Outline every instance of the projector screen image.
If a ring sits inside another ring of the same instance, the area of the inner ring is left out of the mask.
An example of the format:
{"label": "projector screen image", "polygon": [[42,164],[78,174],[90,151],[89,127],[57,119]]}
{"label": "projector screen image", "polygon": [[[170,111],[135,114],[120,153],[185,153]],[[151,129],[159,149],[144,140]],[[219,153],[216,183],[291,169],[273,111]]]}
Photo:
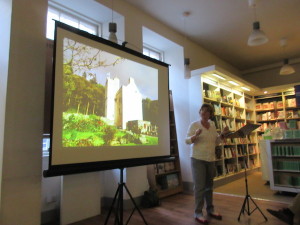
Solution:
{"label": "projector screen image", "polygon": [[53,118],[50,154],[50,163],[49,167],[63,165],[82,165],[98,162],[107,165],[111,162],[122,164],[123,160],[135,162],[141,159],[151,159],[170,156],[169,105],[168,65],[145,56],[140,53],[58,22],[56,22],[56,32],[54,62],[54,87]]}

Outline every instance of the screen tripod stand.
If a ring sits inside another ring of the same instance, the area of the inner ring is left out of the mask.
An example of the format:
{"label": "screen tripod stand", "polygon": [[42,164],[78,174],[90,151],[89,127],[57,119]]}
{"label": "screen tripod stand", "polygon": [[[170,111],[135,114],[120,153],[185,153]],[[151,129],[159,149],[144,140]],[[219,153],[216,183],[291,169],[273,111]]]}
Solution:
{"label": "screen tripod stand", "polygon": [[[246,164],[245,160],[246,160],[244,157],[244,163],[245,171],[244,175],[245,179],[245,183],[246,193],[244,201],[238,218],[238,221],[240,221],[240,217],[243,212],[244,215],[245,211],[248,215],[249,216],[257,209],[258,209],[266,221],[268,221],[267,217],[266,217],[258,206],[255,202],[250,195],[248,191],[248,186],[247,177]],[[255,207],[251,212],[250,210],[250,199],[255,206]]]}
{"label": "screen tripod stand", "polygon": [[[125,188],[126,191],[130,197],[131,200],[134,205],[134,207],[126,223],[126,225],[128,224],[136,208],[138,212],[146,225],[148,225],[145,219],[137,205],[128,189],[126,185],[123,181],[123,174],[124,168],[120,168],[120,181],[116,192],[111,206],[108,214],[105,221],[105,225],[107,224],[110,216],[113,210],[115,203],[116,203],[115,217],[115,221],[114,224],[123,225],[123,201],[124,203],[123,196],[123,189]],[[117,200],[117,204],[116,202]]]}

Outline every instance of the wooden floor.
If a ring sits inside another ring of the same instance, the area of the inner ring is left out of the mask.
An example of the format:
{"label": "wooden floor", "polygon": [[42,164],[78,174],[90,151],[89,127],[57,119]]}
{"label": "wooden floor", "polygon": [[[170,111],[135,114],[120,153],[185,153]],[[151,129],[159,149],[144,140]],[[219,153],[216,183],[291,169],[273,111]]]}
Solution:
{"label": "wooden floor", "polygon": [[[237,220],[243,203],[246,198],[220,194],[214,194],[214,203],[216,210],[224,216],[222,221],[211,219],[209,224],[214,225],[218,224],[227,225],[233,225],[237,224],[242,225],[258,225],[262,224],[271,225],[282,225],[282,222],[269,214],[266,210],[268,208],[277,209],[288,206],[286,204],[272,201],[253,199],[266,217],[267,217],[268,221],[266,221],[260,212],[256,209],[250,216],[246,213],[241,215],[240,221]],[[161,206],[148,209],[141,209],[143,215],[148,225],[163,225],[167,224],[174,225],[193,225],[200,224],[194,220],[193,213],[193,208],[194,200],[193,195],[183,194],[178,194],[164,199],[163,198]],[[107,213],[102,212],[102,215],[71,224],[73,225],[95,225],[104,224]],[[145,224],[142,219],[137,210],[136,209],[128,224],[131,225],[141,225]],[[133,211],[124,211],[124,219],[122,224],[126,224],[129,214]],[[108,224],[114,224],[114,214],[111,214]],[[255,207],[255,206],[250,199],[250,213]]]}

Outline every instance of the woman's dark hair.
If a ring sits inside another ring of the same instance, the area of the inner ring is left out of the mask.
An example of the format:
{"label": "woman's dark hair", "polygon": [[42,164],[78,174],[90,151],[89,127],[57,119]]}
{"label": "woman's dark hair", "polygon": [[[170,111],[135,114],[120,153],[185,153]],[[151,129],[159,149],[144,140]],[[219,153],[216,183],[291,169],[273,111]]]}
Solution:
{"label": "woman's dark hair", "polygon": [[211,104],[207,103],[203,103],[199,111],[199,113],[204,109],[205,109],[210,113],[210,117],[211,121],[213,119],[215,115],[214,114],[215,110],[214,112],[214,108]]}

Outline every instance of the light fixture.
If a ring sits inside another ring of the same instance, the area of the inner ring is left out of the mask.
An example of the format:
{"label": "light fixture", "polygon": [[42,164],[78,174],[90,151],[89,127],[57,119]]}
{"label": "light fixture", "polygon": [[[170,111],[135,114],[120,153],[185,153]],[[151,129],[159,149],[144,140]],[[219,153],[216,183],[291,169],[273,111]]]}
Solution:
{"label": "light fixture", "polygon": [[[279,72],[280,75],[289,75],[295,73],[295,69],[289,64],[289,59],[287,58],[285,58],[283,62],[284,62],[284,63]],[[280,41],[280,45],[283,49],[284,51],[287,44],[287,39],[285,38],[281,38]]]}
{"label": "light fixture", "polygon": [[228,81],[229,83],[235,85],[235,86],[239,86],[240,85],[233,81]]}
{"label": "light fixture", "polygon": [[260,29],[260,22],[256,20],[256,0],[248,0],[249,7],[252,8],[253,8],[254,14],[253,30],[249,37],[247,42],[248,46],[258,46],[264,44],[268,42],[268,39],[264,32],[261,30]]}
{"label": "light fixture", "polygon": [[191,77],[191,71],[189,67],[190,61],[190,59],[188,58],[184,58],[184,78],[186,79],[190,79]]}
{"label": "light fixture", "polygon": [[253,24],[253,30],[248,39],[247,45],[248,44],[250,46],[258,46],[264,44],[268,42],[268,39],[264,32],[261,30],[260,29],[260,23],[257,21],[256,20]]}
{"label": "light fixture", "polygon": [[117,29],[117,24],[113,22],[110,22],[109,25],[109,32],[110,32],[109,36],[109,40],[115,43],[118,43],[118,40],[116,35]]}
{"label": "light fixture", "polygon": [[217,74],[213,73],[212,75],[222,80],[227,80],[225,78]]}
{"label": "light fixture", "polygon": [[117,25],[113,20],[113,12],[114,14],[113,10],[114,12],[113,8],[114,8],[113,0],[112,1],[112,22],[109,23],[109,37],[108,39],[113,42],[116,43],[118,43],[118,40],[116,35],[117,29]]}
{"label": "light fixture", "polygon": [[295,73],[295,69],[289,64],[289,61],[286,57],[286,59],[284,59],[284,64],[281,68],[279,74],[282,75],[289,75]]}
{"label": "light fixture", "polygon": [[250,91],[250,89],[246,87],[241,87],[243,90]]}
{"label": "light fixture", "polygon": [[183,11],[184,28],[184,40],[183,44],[184,54],[184,78],[186,79],[190,79],[191,77],[191,71],[189,67],[190,63],[190,58],[186,57],[185,51],[186,41],[186,19],[189,15],[190,17],[190,13],[189,11],[185,11],[184,13]]}

